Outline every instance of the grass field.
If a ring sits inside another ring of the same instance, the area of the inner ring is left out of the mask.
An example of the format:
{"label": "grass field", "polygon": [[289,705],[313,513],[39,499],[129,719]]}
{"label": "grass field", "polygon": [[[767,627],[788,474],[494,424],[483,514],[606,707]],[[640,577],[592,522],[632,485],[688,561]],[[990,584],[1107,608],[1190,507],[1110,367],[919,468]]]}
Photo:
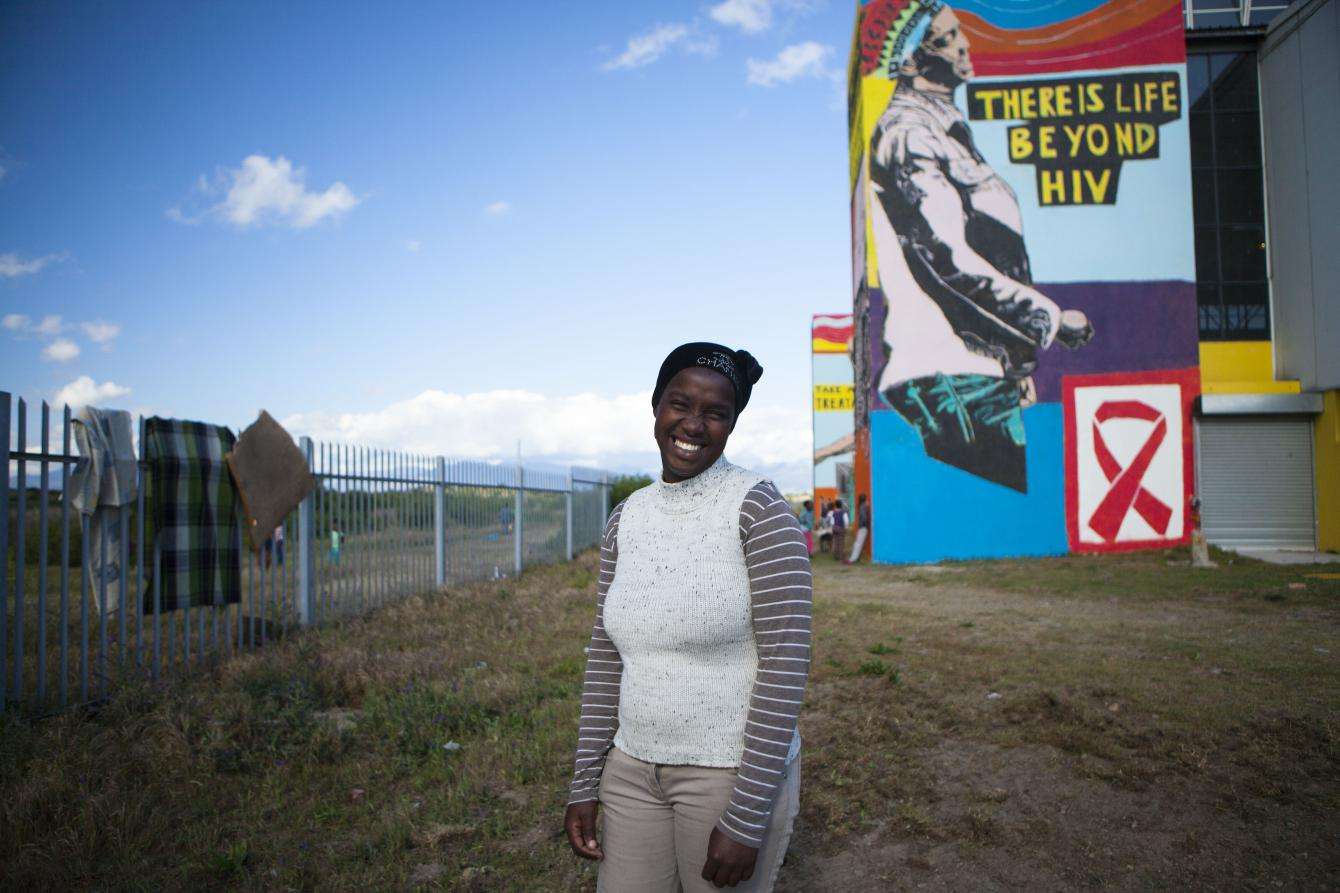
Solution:
{"label": "grass field", "polygon": [[[1315,889],[1340,886],[1340,583],[1322,567],[1276,567],[1220,554],[1218,570],[1192,570],[1178,552],[897,568],[842,567],[816,562],[816,661],[805,712],[802,810],[779,890],[1080,888]],[[388,606],[369,616],[293,636],[171,688],[124,687],[96,714],[30,722],[10,716],[0,728],[0,885],[6,888],[592,890],[595,874],[569,853],[559,830],[575,730],[582,652],[593,609],[593,554],[572,564],[537,568],[514,580],[474,584]]]}

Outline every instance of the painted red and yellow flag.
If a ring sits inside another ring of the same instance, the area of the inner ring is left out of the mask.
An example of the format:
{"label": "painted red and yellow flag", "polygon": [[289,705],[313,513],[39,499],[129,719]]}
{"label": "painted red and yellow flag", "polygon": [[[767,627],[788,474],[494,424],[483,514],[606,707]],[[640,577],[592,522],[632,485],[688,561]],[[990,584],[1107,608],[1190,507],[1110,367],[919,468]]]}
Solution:
{"label": "painted red and yellow flag", "polygon": [[828,315],[816,315],[812,318],[812,353],[848,353],[853,329],[852,314]]}

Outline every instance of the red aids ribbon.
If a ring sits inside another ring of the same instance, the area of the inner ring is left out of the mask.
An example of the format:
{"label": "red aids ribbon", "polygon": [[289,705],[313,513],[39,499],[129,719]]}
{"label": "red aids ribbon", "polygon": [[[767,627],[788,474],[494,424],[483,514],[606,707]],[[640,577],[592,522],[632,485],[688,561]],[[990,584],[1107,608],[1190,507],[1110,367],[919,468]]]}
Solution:
{"label": "red aids ribbon", "polygon": [[[1160,536],[1167,532],[1173,510],[1142,486],[1142,481],[1159,447],[1167,435],[1168,422],[1161,412],[1140,401],[1120,400],[1101,403],[1094,416],[1093,427],[1094,451],[1099,467],[1112,485],[1088,521],[1089,527],[1106,541],[1114,541],[1126,516],[1132,507]],[[1138,419],[1155,423],[1148,437],[1128,466],[1123,469],[1108,447],[1102,434],[1101,425],[1112,419]]]}

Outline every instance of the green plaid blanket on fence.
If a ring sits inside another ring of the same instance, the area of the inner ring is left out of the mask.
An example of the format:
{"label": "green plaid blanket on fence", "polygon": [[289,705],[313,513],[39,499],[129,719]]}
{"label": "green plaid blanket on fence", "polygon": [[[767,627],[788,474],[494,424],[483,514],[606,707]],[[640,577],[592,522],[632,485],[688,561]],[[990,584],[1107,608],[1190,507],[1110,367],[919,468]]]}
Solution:
{"label": "green plaid blanket on fence", "polygon": [[[236,492],[224,458],[237,440],[227,428],[203,423],[153,417],[145,422],[144,434],[151,516],[158,553],[159,607],[163,612],[191,606],[222,605],[240,601],[240,548]],[[154,611],[154,589],[152,579],[144,595],[144,612]]]}

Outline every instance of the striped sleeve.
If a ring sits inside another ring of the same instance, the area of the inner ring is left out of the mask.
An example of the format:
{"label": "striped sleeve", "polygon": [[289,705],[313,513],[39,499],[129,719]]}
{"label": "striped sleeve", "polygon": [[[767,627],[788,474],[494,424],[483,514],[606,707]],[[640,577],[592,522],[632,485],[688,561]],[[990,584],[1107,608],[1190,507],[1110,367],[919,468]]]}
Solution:
{"label": "striped sleeve", "polygon": [[611,514],[602,538],[597,586],[596,617],[587,653],[574,771],[568,805],[598,799],[599,785],[607,753],[612,745],[618,722],[618,710],[623,666],[620,655],[606,634],[603,624],[604,603],[617,563],[617,530],[624,504],[622,501]]}
{"label": "striped sleeve", "polygon": [[747,494],[740,511],[740,533],[750,580],[752,620],[758,655],[758,666],[744,732],[744,749],[732,797],[717,826],[729,838],[751,847],[760,846],[786,766],[786,759],[796,728],[810,665],[812,581],[809,555],[800,525],[774,484],[764,480]]}

